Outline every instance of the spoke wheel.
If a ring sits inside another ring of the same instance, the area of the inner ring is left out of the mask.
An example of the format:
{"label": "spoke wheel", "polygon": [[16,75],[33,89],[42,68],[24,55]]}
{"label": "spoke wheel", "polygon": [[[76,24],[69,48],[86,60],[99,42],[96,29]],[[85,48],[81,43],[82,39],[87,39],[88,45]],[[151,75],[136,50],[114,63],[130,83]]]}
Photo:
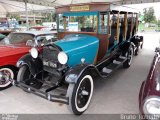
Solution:
{"label": "spoke wheel", "polygon": [[10,86],[11,84],[11,79],[14,79],[14,72],[9,68],[2,68],[1,67],[0,72],[4,75],[6,76],[1,79],[0,80],[0,90],[2,87],[2,89]]}
{"label": "spoke wheel", "polygon": [[69,97],[69,103],[70,107],[74,114],[79,115],[80,115],[85,111],[86,111],[90,103],[93,93],[93,87],[94,89],[93,81],[92,77],[89,75],[85,75],[81,78],[83,79],[79,79],[76,84],[70,84],[67,92],[67,96]]}
{"label": "spoke wheel", "polygon": [[89,100],[91,92],[91,88],[90,79],[86,78],[84,78],[83,81],[82,80],[77,90],[76,95],[75,104],[76,102],[76,107],[82,109],[86,104],[87,106],[87,103]]}

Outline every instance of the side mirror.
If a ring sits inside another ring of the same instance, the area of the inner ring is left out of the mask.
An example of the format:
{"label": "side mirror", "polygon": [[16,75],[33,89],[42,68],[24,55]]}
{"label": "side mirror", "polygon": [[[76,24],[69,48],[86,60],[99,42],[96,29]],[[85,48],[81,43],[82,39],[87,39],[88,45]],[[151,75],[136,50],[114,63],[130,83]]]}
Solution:
{"label": "side mirror", "polygon": [[155,52],[160,52],[160,48],[158,47],[156,47],[155,50]]}
{"label": "side mirror", "polygon": [[29,40],[26,42],[26,46],[34,46],[34,44],[33,40]]}

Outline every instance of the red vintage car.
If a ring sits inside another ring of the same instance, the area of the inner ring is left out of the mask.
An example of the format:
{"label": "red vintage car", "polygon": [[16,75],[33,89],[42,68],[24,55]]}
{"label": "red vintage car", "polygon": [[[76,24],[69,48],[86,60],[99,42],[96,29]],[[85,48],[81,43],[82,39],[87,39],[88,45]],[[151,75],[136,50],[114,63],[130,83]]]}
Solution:
{"label": "red vintage car", "polygon": [[16,64],[19,59],[24,55],[27,54],[32,46],[35,45],[39,46],[39,48],[41,48],[40,46],[49,42],[52,42],[56,40],[56,32],[49,32],[31,31],[27,31],[25,32],[19,32],[11,33],[5,38],[1,41],[0,42],[0,88],[1,90],[6,88],[10,86],[13,79],[16,79],[16,74],[18,69],[16,68]]}
{"label": "red vintage car", "polygon": [[156,53],[154,57],[152,65],[150,71],[146,80],[142,83],[139,95],[139,106],[140,112],[142,115],[142,117],[148,120],[149,119],[159,120],[160,118],[160,48],[156,48]]}

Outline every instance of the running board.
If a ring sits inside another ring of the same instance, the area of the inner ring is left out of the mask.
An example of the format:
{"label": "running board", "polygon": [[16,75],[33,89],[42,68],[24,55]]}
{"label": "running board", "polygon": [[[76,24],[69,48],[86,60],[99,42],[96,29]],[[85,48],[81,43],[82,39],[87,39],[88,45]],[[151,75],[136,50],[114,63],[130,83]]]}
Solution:
{"label": "running board", "polygon": [[105,78],[109,76],[111,74],[123,64],[127,59],[126,57],[122,56],[120,56],[120,57],[114,60],[113,61],[112,63],[107,66],[103,68],[101,73],[102,77],[106,77]]}
{"label": "running board", "polygon": [[[25,84],[21,82],[19,83],[15,86],[19,87],[25,91],[27,91],[43,98],[53,102],[57,102],[65,104],[69,104],[69,98],[65,96],[60,94],[61,95],[53,95],[53,93],[45,92],[47,91],[42,89],[44,88],[40,89],[37,89]],[[51,88],[50,90],[48,89],[46,90],[51,91]]]}

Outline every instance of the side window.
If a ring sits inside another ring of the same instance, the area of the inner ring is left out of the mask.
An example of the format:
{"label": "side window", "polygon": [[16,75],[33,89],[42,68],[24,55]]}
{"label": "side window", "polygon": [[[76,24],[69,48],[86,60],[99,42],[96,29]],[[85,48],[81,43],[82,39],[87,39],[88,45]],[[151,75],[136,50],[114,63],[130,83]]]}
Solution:
{"label": "side window", "polygon": [[58,30],[59,32],[63,32],[64,30],[64,18],[62,14],[59,14],[58,17]]}
{"label": "side window", "polygon": [[99,34],[108,34],[108,13],[100,13],[99,20]]}
{"label": "side window", "polygon": [[136,14],[133,14],[133,20],[132,33],[132,37],[135,35],[136,31]]}
{"label": "side window", "polygon": [[120,44],[125,38],[124,35],[125,37],[125,14],[120,14],[119,18],[120,16],[119,23],[120,28],[119,39]]}
{"label": "side window", "polygon": [[46,42],[53,42],[57,40],[57,39],[56,35],[49,35],[45,36],[46,38],[45,37]]}
{"label": "side window", "polygon": [[38,36],[37,39],[37,43],[40,44],[44,45],[50,42],[53,42],[57,40],[56,35],[47,35],[43,36]]}
{"label": "side window", "polygon": [[116,14],[111,13],[110,16],[110,33],[111,35],[109,39],[109,49],[110,49],[114,48],[115,45],[117,45],[117,40],[118,42],[117,37],[117,23],[118,15]]}
{"label": "side window", "polygon": [[131,38],[132,26],[132,14],[128,14],[128,22],[127,35],[126,40],[130,39]]}
{"label": "side window", "polygon": [[33,36],[29,34],[17,33],[12,33],[8,36],[9,42],[10,44],[14,44],[25,43],[29,40],[33,40]]}
{"label": "side window", "polygon": [[47,41],[45,37],[46,36],[38,36],[36,40],[38,41],[36,41],[38,44],[39,45],[43,44],[44,45]]}

